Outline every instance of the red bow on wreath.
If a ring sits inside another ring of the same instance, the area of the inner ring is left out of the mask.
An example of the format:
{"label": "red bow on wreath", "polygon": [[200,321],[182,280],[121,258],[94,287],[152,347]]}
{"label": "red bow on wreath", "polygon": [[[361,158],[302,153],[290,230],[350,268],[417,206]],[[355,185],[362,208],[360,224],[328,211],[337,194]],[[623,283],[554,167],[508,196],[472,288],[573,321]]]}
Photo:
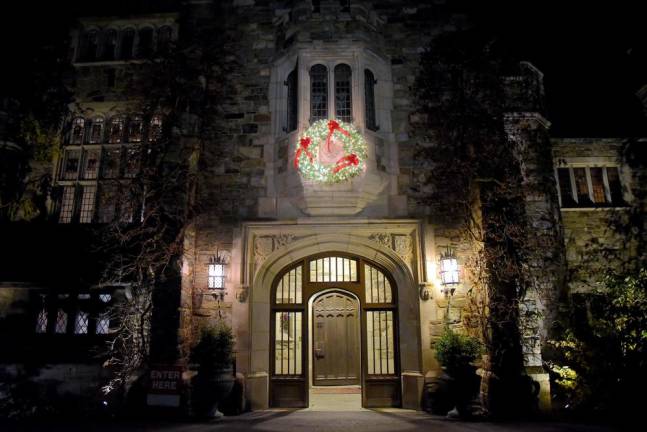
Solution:
{"label": "red bow on wreath", "polygon": [[359,163],[359,158],[354,154],[350,154],[338,160],[334,169],[333,168],[333,173],[335,174],[341,170],[347,167],[352,165],[357,166]]}
{"label": "red bow on wreath", "polygon": [[339,125],[339,123],[334,120],[330,120],[328,123],[328,127],[329,131],[326,141],[327,151],[330,152],[330,141],[332,136],[335,131],[339,131],[340,132],[344,135],[348,137],[350,136],[350,133],[344,129]]}
{"label": "red bow on wreath", "polygon": [[295,169],[298,169],[299,161],[302,153],[305,153],[309,159],[312,164],[313,160],[313,156],[308,149],[311,143],[311,139],[309,137],[305,137],[300,139],[300,145],[296,153],[294,161],[294,165]]}

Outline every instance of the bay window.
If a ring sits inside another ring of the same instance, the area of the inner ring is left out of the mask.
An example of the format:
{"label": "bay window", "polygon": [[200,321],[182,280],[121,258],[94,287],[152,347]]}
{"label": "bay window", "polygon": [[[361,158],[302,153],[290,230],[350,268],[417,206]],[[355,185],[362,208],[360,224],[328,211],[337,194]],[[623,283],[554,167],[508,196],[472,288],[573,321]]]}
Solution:
{"label": "bay window", "polygon": [[569,167],[559,167],[556,171],[561,208],[594,207],[603,207],[624,206],[625,202],[622,195],[622,187],[617,166],[573,166]]}

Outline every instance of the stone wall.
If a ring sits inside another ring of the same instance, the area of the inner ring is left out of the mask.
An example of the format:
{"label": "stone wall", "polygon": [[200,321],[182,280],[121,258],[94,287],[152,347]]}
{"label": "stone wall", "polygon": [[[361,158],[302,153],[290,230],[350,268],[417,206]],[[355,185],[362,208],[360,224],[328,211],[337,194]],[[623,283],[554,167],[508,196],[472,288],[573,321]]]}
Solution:
{"label": "stone wall", "polygon": [[626,204],[620,207],[598,208],[562,209],[562,215],[568,272],[569,293],[589,292],[597,287],[607,270],[621,271],[634,262],[636,258],[644,260],[645,226],[644,218],[645,206],[644,165],[634,164],[629,159],[632,148],[645,146],[643,142],[616,138],[563,138],[552,140],[553,156],[556,166],[566,166],[570,163],[597,165],[609,164],[618,166]]}

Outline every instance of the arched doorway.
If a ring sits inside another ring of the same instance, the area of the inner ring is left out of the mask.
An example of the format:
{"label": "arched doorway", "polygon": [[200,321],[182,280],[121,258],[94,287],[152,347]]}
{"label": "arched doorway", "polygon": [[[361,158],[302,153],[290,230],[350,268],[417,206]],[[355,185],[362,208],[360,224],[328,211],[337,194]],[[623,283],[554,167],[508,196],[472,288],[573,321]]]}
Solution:
{"label": "arched doorway", "polygon": [[359,302],[352,296],[342,291],[334,290],[320,294],[314,300],[312,306],[312,382],[314,386],[359,385],[361,380],[361,372]]}
{"label": "arched doorway", "polygon": [[[343,385],[351,383],[362,383],[362,406],[367,407],[400,406],[399,346],[397,336],[397,290],[391,277],[375,263],[360,257],[337,253],[330,253],[307,257],[289,266],[278,274],[274,281],[271,295],[270,332],[270,405],[276,407],[308,407],[309,369],[312,373],[313,385]],[[312,303],[312,324],[315,328],[309,331],[308,303]],[[312,337],[312,355],[308,355],[309,337]]]}

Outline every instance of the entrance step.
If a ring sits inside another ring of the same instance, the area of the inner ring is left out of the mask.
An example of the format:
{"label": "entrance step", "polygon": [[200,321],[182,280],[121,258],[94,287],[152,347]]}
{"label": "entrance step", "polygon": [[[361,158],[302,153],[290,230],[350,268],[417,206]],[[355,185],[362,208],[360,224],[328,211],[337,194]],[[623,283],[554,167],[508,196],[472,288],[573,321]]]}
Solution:
{"label": "entrance step", "polygon": [[366,411],[362,406],[361,386],[353,385],[351,386],[319,386],[310,388],[309,406],[308,410],[315,411]]}
{"label": "entrance step", "polygon": [[311,394],[361,394],[361,386],[329,386],[323,387],[311,387]]}

